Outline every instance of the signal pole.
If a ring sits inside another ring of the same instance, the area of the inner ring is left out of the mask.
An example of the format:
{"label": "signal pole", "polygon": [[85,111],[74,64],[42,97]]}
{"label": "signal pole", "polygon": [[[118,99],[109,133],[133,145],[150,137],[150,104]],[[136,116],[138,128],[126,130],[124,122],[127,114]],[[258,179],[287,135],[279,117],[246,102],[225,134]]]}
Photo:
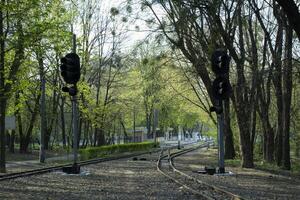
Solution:
{"label": "signal pole", "polygon": [[73,120],[72,118],[73,125],[72,123],[73,135],[73,154],[74,156],[73,161],[73,165],[77,165],[78,157],[78,122],[77,105],[77,97],[76,95],[71,97],[72,105],[72,114]]}
{"label": "signal pole", "polygon": [[[78,124],[77,107],[77,96],[76,94],[73,96],[71,96],[72,106],[72,114],[73,118],[72,122],[73,122],[72,126],[73,130],[73,150],[74,158],[73,162],[74,168],[77,164],[78,158]],[[76,34],[73,33],[72,42],[73,40],[73,53],[76,53]],[[75,84],[75,90],[77,90],[76,83]]]}
{"label": "signal pole", "polygon": [[157,134],[156,130],[158,125],[158,110],[156,109],[154,109],[153,114],[154,118],[153,116],[154,121],[153,119],[153,126],[154,124],[153,128],[153,132],[154,136],[153,134],[154,139],[154,143],[158,142],[157,141]]}
{"label": "signal pole", "polygon": [[[223,133],[224,127],[224,123],[223,125],[224,120],[224,116],[223,112],[219,112],[221,113],[217,113],[218,132],[218,142],[219,146],[218,151],[218,157],[219,173],[225,173],[224,155],[224,131]],[[223,104],[222,100],[219,100],[218,105],[220,108],[221,109],[223,108]]]}

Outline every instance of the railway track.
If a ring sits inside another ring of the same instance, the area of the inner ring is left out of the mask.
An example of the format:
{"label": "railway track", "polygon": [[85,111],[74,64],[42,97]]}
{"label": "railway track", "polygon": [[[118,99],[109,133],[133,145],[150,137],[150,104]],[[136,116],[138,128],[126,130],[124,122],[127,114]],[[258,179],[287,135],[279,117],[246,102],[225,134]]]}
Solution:
{"label": "railway track", "polygon": [[[47,167],[31,170],[29,170],[21,172],[12,173],[0,175],[0,181],[8,180],[23,177],[41,174],[62,170],[64,167],[68,167],[72,166],[73,163],[69,163],[71,164],[65,164],[54,166]],[[116,160],[129,158],[138,156],[145,155],[151,153],[156,153],[160,151],[161,150],[154,150],[150,152],[148,152],[136,153],[128,155],[117,156],[113,157],[102,158],[92,159],[84,161],[81,161],[77,163],[78,165],[83,166],[93,164],[110,161]]]}
{"label": "railway track", "polygon": [[[65,167],[69,167],[73,165],[73,163],[68,163],[70,164],[65,164],[47,167],[45,167],[37,169],[29,170],[21,172],[17,172],[13,173],[5,174],[0,175],[0,181],[8,180],[17,178],[35,175],[47,173],[61,170]],[[160,149],[156,150],[139,153],[135,153],[128,155],[116,156],[112,157],[102,158],[92,159],[84,161],[81,161],[77,163],[78,165],[83,166],[93,164],[110,161],[135,157],[148,154],[151,153],[156,153],[160,151]],[[177,145],[172,146],[168,147],[170,149],[177,148]],[[195,144],[193,143],[189,143],[191,144],[186,144],[188,145]]]}
{"label": "railway track", "polygon": [[[206,199],[210,200],[221,199],[240,200],[245,199],[241,197],[223,189],[215,186],[214,185],[210,185],[185,173],[177,169],[174,165],[174,158],[195,150],[199,148],[207,147],[207,143],[196,147],[193,147],[172,153],[171,154],[169,149],[163,150],[161,152],[159,158],[157,162],[157,170],[165,176],[180,185],[187,190],[191,192],[199,197],[199,199]],[[163,155],[163,151],[167,151],[167,154]]]}

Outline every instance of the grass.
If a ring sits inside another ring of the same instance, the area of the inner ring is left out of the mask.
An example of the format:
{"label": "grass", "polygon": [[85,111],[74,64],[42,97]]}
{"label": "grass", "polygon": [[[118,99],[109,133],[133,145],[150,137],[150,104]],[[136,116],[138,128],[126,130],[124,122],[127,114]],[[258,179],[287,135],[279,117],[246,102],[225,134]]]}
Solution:
{"label": "grass", "polygon": [[121,144],[111,145],[96,147],[89,147],[84,149],[80,149],[79,151],[81,159],[82,160],[90,159],[100,157],[104,157],[113,154],[121,153],[125,152],[144,151],[149,150],[157,146],[157,144],[153,142],[143,142],[139,143],[133,143]]}
{"label": "grass", "polygon": [[[283,174],[300,175],[300,164],[299,160],[296,160],[292,159],[291,162],[291,169],[290,171],[286,170],[279,166],[277,166],[275,162],[270,163],[262,160],[258,160],[254,162],[255,168],[256,169],[264,171],[266,171],[277,174]],[[242,163],[240,159],[232,159],[228,160],[225,160],[225,166],[236,167],[241,167],[241,166]]]}
{"label": "grass", "polygon": [[230,160],[225,160],[225,164],[226,166],[237,167],[241,166],[241,160],[239,159],[228,159]]}
{"label": "grass", "polygon": [[[8,151],[6,153],[6,160],[9,161],[19,161],[34,160],[38,160],[39,158],[39,150],[32,150],[27,153],[19,153],[19,149],[15,149],[15,153],[12,153]],[[61,147],[60,149],[50,150],[46,150],[46,157],[48,158],[52,157],[61,156],[67,154],[67,151]]]}
{"label": "grass", "polygon": [[289,173],[297,175],[300,175],[300,164],[299,160],[298,160],[291,158],[291,170],[285,170],[283,167],[279,166],[274,162],[270,163],[265,161],[260,160],[262,161],[255,162],[255,167],[259,169],[264,170],[271,171],[277,173]]}
{"label": "grass", "polygon": [[272,171],[274,172],[278,172],[282,169],[278,166],[277,166],[275,162],[272,162],[272,163],[261,160],[262,161],[259,161],[255,162],[255,168],[262,170]]}
{"label": "grass", "polygon": [[294,172],[298,173],[299,175],[300,173],[300,159],[299,158],[297,159],[293,159],[292,157],[291,161],[292,167],[291,171]]}
{"label": "grass", "polygon": [[6,160],[9,161],[22,161],[31,160],[35,160],[39,159],[39,155],[38,151],[36,154],[36,152],[30,153],[24,153],[26,154],[22,153],[22,154],[17,151],[14,151],[17,153],[13,153],[7,152],[6,155]]}
{"label": "grass", "polygon": [[[143,142],[141,143],[129,143],[125,144],[111,145],[96,147],[89,147],[84,149],[80,149],[79,152],[82,160],[84,160],[99,157],[106,157],[112,154],[116,155],[120,153],[138,151],[143,151],[148,150],[158,145],[152,142]],[[17,161],[38,160],[39,158],[39,150],[31,150],[30,149],[28,153],[19,153],[18,145],[16,145],[15,153],[11,153],[7,150],[6,156],[6,160],[9,161]],[[55,146],[50,150],[46,150],[46,158],[49,158],[58,156],[62,156],[67,154],[71,155],[72,153],[72,148],[68,149],[65,149],[61,146]],[[63,161],[54,161],[57,162],[65,162]]]}

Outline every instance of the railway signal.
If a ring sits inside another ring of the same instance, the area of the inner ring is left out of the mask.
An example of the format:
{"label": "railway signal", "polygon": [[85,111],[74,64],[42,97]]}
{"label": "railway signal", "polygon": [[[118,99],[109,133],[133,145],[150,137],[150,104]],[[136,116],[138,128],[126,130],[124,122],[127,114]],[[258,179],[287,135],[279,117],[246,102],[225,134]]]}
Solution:
{"label": "railway signal", "polygon": [[231,93],[231,87],[230,83],[228,79],[221,76],[218,76],[213,82],[212,89],[213,87],[213,95],[215,99],[219,100],[228,99]]}
{"label": "railway signal", "polygon": [[217,49],[219,50],[214,51],[211,58],[212,70],[215,73],[216,77],[212,85],[212,95],[215,99],[215,106],[210,108],[210,111],[215,111],[217,115],[218,127],[218,143],[219,149],[218,147],[219,167],[218,172],[221,173],[225,173],[224,156],[224,135],[223,131],[224,127],[223,120],[224,122],[223,107],[223,100],[224,100],[229,98],[232,91],[232,89],[229,80],[229,70],[230,58],[225,50]]}
{"label": "railway signal", "polygon": [[[73,121],[72,119],[73,140],[73,147],[74,161],[72,166],[70,167],[64,167],[63,170],[64,172],[72,174],[76,174],[80,173],[80,167],[77,163],[78,157],[78,125],[77,104],[77,87],[76,85],[80,78],[80,60],[79,56],[75,53],[76,49],[76,45],[72,48],[74,48],[73,53],[68,53],[65,57],[61,58],[61,63],[62,63],[60,67],[61,71],[61,75],[63,78],[66,84],[72,84],[72,86],[66,86],[62,87],[62,91],[64,92],[68,92],[71,97],[72,105],[72,115]],[[75,45],[76,37],[73,37],[74,42]]]}
{"label": "railway signal", "polygon": [[221,100],[228,99],[231,93],[231,86],[228,78],[229,70],[230,58],[224,50],[216,50],[212,55],[211,59],[212,67],[212,71],[216,74],[216,78],[213,82],[213,87],[212,85],[213,90],[212,94],[216,100]]}
{"label": "railway signal", "polygon": [[75,84],[79,81],[80,77],[80,60],[79,56],[75,53],[68,53],[65,57],[61,58],[61,63],[62,63],[60,67],[61,71],[61,74],[64,80],[67,84]]}
{"label": "railway signal", "polygon": [[79,81],[80,77],[80,60],[79,56],[75,53],[68,53],[65,57],[61,58],[61,63],[62,63],[60,67],[61,71],[61,75],[66,83],[68,84],[72,84],[74,85],[70,87],[64,86],[62,89],[63,92],[67,92],[71,95],[69,96],[74,96],[77,94],[77,90],[76,83]]}
{"label": "railway signal", "polygon": [[227,74],[229,71],[230,58],[227,54],[226,51],[222,50],[216,50],[212,55],[211,59],[212,67],[213,72],[218,75]]}

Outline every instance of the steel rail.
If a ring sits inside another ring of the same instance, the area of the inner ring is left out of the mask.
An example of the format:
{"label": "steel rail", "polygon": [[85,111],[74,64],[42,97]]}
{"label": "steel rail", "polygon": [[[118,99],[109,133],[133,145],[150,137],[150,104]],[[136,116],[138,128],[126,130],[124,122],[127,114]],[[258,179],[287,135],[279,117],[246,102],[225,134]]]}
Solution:
{"label": "steel rail", "polygon": [[[195,194],[200,196],[201,197],[209,200],[213,200],[213,198],[210,198],[202,193],[190,187],[184,183],[177,179],[173,177],[167,173],[162,170],[161,163],[162,159],[168,158],[170,162],[171,156],[170,158],[171,154],[163,155],[163,151],[165,150],[162,150],[159,156],[157,163],[157,170],[166,177],[170,179],[174,182],[180,185],[185,188],[185,189],[190,191]],[[173,153],[172,155],[177,155],[178,153],[178,156],[192,151],[196,149],[195,148],[191,148],[189,149],[184,149],[178,152]],[[168,153],[170,149],[168,147]],[[199,147],[201,147],[200,145]]]}
{"label": "steel rail", "polygon": [[163,158],[164,159],[168,157],[168,161],[169,165],[173,171],[188,179],[189,179],[197,183],[213,190],[219,193],[224,194],[234,200],[240,200],[245,199],[238,195],[237,195],[225,190],[213,185],[210,185],[183,172],[174,167],[174,158],[182,155],[195,150],[201,148],[207,147],[207,144],[203,144],[196,147],[194,147],[180,151],[173,153],[168,153],[168,155],[163,155],[163,152],[161,152],[157,163],[157,170],[165,176],[172,180],[193,193],[202,197],[203,198],[211,200],[216,198],[211,197],[207,194],[203,193],[203,191],[198,191],[190,187],[184,183],[168,174],[162,170],[161,166],[161,162]]}
{"label": "steel rail", "polygon": [[[61,170],[65,167],[69,167],[72,166],[72,163],[67,163],[69,164],[65,164],[54,166],[46,167],[37,169],[29,170],[21,172],[17,172],[13,173],[5,174],[0,175],[0,181],[1,181],[23,177],[41,174],[47,173],[55,171]],[[139,156],[152,153],[156,153],[160,151],[159,149],[157,150],[149,151],[145,152],[137,153],[126,155],[117,156],[111,157],[102,158],[92,159],[84,161],[81,161],[77,163],[78,165],[83,166],[93,164],[110,161],[128,158]]]}
{"label": "steel rail", "polygon": [[[4,174],[0,175],[0,181],[8,180],[23,177],[41,174],[47,173],[55,171],[61,170],[65,167],[69,167],[73,165],[73,163],[70,163],[66,164],[58,165],[54,166],[46,167],[30,170],[23,171],[21,172],[17,172],[6,174]],[[127,155],[115,156],[111,157],[101,158],[92,159],[84,161],[81,161],[77,163],[78,165],[83,166],[93,164],[110,161],[124,159],[143,155],[147,154],[156,153],[162,150],[158,149],[155,150],[142,152],[140,153],[135,153]],[[168,148],[172,149],[177,147],[177,145],[173,146]],[[186,144],[189,145],[194,143],[189,143],[191,144]]]}
{"label": "steel rail", "polygon": [[175,168],[173,159],[183,154],[176,154],[171,156],[169,161],[170,165],[174,172],[176,172],[187,178],[192,180],[200,184],[202,184],[208,187],[212,188],[216,191],[223,193],[232,197],[233,200],[240,200],[244,199],[240,196],[232,193],[219,187],[212,185],[210,185],[204,182],[189,175],[181,171],[176,168]]}

